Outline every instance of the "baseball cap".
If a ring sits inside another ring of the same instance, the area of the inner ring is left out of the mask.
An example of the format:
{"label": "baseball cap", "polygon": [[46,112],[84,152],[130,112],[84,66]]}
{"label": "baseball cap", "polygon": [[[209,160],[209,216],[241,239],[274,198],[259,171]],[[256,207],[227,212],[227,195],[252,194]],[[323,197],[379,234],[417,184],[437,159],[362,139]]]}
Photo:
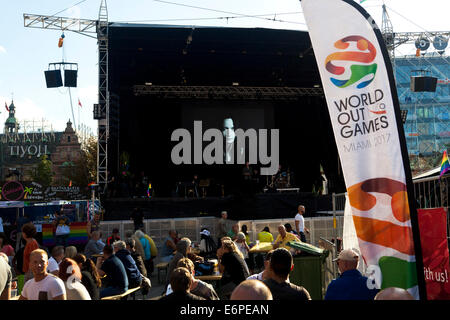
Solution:
{"label": "baseball cap", "polygon": [[358,254],[354,251],[350,249],[341,250],[337,258],[333,259],[333,261],[341,260],[348,261],[357,261],[359,258]]}

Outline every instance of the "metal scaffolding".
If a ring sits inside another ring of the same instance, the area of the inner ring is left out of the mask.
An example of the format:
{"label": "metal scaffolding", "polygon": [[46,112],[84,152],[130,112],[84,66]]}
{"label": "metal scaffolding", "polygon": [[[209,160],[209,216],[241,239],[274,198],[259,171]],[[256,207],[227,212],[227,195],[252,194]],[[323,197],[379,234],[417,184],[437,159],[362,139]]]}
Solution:
{"label": "metal scaffolding", "polygon": [[308,96],[323,96],[323,92],[322,88],[309,88],[287,87],[255,87],[233,86],[167,86],[145,85],[134,85],[134,94],[137,96],[148,95],[160,98],[198,99],[226,99],[249,100],[296,100],[301,97]]}

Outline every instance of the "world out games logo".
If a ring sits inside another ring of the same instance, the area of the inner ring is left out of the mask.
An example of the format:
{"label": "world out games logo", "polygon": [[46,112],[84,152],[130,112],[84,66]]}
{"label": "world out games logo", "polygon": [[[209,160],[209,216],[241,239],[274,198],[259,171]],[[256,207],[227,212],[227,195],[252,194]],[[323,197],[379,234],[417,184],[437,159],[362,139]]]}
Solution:
{"label": "world out games logo", "polygon": [[[232,125],[232,119],[224,119],[224,131],[214,128],[207,129],[203,134],[202,121],[194,121],[194,136],[192,140],[191,134],[187,129],[179,128],[173,131],[170,140],[180,142],[172,148],[171,155],[172,163],[176,165],[185,164],[235,164],[234,158],[235,150],[237,150],[236,159],[236,164],[245,164],[246,139],[248,139],[248,160],[249,164],[258,164],[258,159],[260,164],[269,167],[262,167],[260,171],[261,175],[273,175],[277,172],[279,165],[279,129],[270,129],[270,156],[268,153],[269,146],[268,139],[268,129],[249,129],[245,131],[242,129],[235,129]],[[203,148],[203,142],[211,142]],[[193,162],[192,159],[192,141],[193,143]]]}

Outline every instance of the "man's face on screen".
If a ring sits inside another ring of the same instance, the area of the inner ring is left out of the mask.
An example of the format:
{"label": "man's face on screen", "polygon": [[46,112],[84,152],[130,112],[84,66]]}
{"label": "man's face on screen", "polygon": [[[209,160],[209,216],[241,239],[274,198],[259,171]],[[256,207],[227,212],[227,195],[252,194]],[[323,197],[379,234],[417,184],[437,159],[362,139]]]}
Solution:
{"label": "man's face on screen", "polygon": [[223,125],[224,129],[223,130],[223,134],[226,140],[226,143],[233,143],[235,138],[234,125],[233,120],[230,118],[226,118],[228,119],[224,119]]}

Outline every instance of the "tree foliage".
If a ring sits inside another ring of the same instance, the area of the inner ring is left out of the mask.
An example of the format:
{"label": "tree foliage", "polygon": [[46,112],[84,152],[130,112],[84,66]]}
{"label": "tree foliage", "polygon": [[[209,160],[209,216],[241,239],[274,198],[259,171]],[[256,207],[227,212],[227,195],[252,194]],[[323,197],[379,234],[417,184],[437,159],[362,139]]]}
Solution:
{"label": "tree foliage", "polygon": [[50,186],[52,182],[53,179],[52,162],[49,160],[47,155],[45,155],[41,156],[41,160],[38,165],[35,173],[33,176],[33,180],[43,185],[44,186]]}

